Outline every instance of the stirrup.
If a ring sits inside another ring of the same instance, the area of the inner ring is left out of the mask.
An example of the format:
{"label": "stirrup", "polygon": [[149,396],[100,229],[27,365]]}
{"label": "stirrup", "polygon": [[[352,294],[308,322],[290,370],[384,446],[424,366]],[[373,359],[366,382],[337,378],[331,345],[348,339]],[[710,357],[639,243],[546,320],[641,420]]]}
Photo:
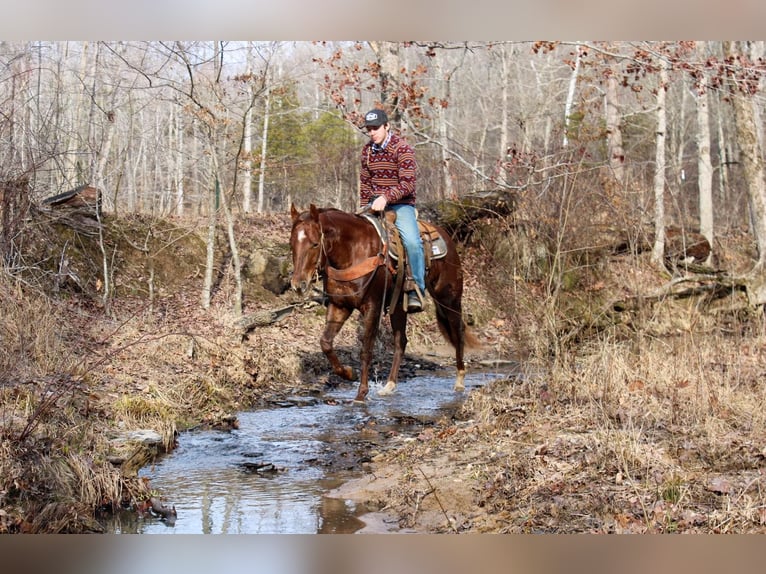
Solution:
{"label": "stirrup", "polygon": [[407,291],[405,298],[406,302],[406,313],[417,313],[423,311],[423,303],[417,291],[418,290]]}

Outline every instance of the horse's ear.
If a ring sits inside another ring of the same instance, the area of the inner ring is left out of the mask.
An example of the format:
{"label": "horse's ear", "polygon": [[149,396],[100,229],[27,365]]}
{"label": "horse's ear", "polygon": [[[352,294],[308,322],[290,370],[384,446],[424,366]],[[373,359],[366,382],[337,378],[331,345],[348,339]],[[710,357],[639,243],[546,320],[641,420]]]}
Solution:
{"label": "horse's ear", "polygon": [[298,219],[299,215],[299,211],[295,207],[294,203],[291,203],[291,213],[292,221],[294,222]]}
{"label": "horse's ear", "polygon": [[319,219],[319,214],[318,209],[315,204],[311,203],[309,208],[310,214],[312,219],[318,221]]}

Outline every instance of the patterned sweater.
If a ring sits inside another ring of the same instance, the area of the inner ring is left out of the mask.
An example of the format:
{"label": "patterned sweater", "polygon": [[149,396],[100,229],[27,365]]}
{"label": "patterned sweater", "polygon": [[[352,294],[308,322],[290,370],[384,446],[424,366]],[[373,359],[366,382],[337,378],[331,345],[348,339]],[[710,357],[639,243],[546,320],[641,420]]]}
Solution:
{"label": "patterned sweater", "polygon": [[417,167],[413,148],[403,139],[392,132],[384,149],[375,149],[371,140],[363,147],[361,158],[360,189],[360,204],[363,208],[376,196],[385,195],[389,204],[406,204],[415,205],[416,199],[416,171]]}

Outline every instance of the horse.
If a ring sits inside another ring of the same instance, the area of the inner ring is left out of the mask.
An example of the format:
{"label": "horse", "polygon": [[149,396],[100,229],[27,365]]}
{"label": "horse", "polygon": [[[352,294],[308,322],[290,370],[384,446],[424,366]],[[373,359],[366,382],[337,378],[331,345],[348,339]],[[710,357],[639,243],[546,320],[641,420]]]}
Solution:
{"label": "horse", "polygon": [[[369,376],[374,344],[384,309],[388,306],[394,346],[393,358],[386,385],[377,393],[381,396],[391,395],[396,389],[399,370],[407,344],[407,314],[404,308],[402,290],[396,288],[397,271],[387,244],[371,221],[361,215],[332,208],[318,208],[312,203],[307,211],[300,212],[291,204],[292,225],[290,239],[293,269],[290,282],[292,290],[305,297],[309,295],[316,281],[321,278],[327,311],[324,329],[320,339],[320,347],[330,363],[333,373],[348,381],[356,380],[354,369],[341,363],[333,347],[333,340],[353,311],[358,310],[363,318],[360,357],[360,381],[354,403],[364,403],[369,391]],[[477,341],[467,328],[462,313],[463,273],[459,256],[454,243],[443,229],[431,225],[443,239],[446,252],[438,258],[427,256],[426,287],[435,304],[435,313],[441,334],[454,347],[457,373],[453,391],[463,392],[465,375],[464,352],[466,347],[477,346]]]}

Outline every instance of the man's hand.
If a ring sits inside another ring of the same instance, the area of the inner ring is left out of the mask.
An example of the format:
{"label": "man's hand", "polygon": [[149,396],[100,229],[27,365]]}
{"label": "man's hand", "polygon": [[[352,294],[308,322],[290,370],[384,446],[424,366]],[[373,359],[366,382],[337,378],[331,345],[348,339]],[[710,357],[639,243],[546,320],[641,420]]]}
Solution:
{"label": "man's hand", "polygon": [[375,212],[382,212],[385,208],[387,204],[386,197],[381,195],[375,198],[370,207],[371,210]]}

